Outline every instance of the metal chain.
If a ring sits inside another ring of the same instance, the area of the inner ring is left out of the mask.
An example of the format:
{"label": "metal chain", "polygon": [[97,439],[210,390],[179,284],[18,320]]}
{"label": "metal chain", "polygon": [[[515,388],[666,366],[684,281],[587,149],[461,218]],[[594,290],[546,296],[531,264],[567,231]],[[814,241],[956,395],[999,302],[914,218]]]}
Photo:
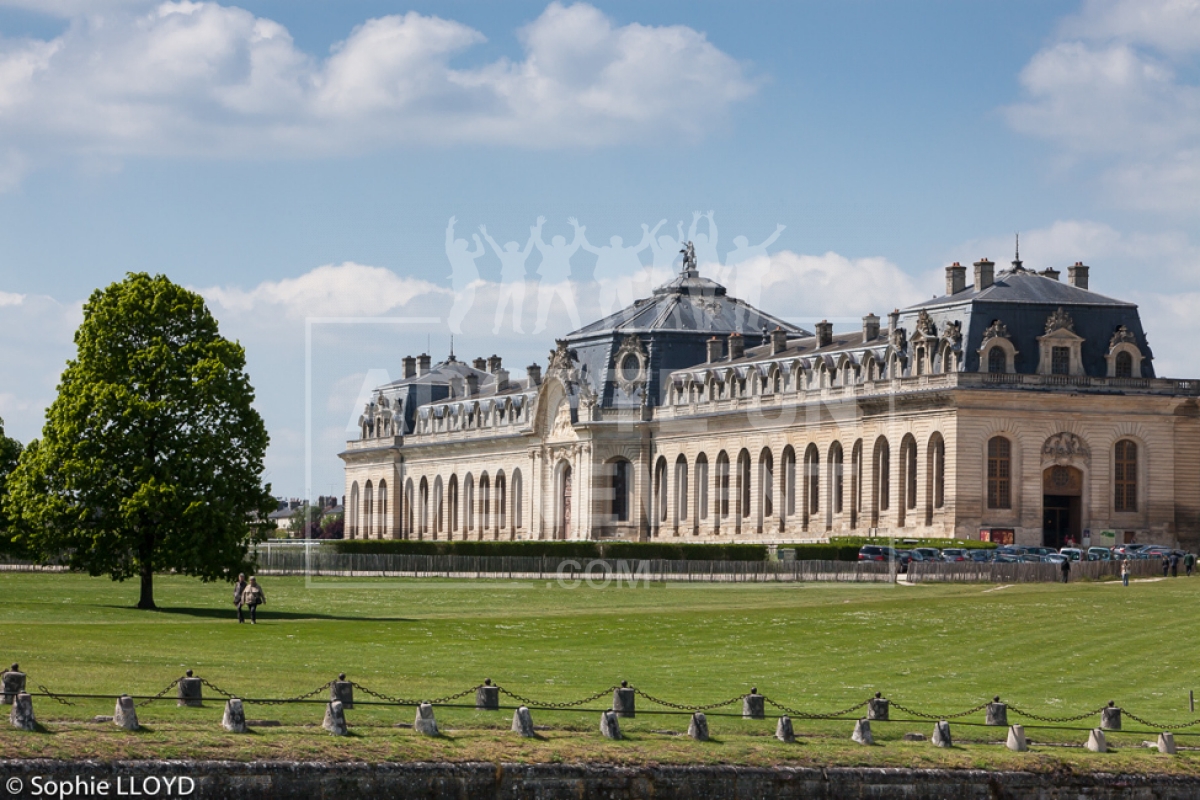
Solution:
{"label": "metal chain", "polygon": [[135,705],[138,707],[142,707],[158,700],[165,696],[168,692],[179,684],[180,679],[176,678],[162,690],[155,695]]}
{"label": "metal chain", "polygon": [[669,702],[653,696],[639,689],[635,688],[634,690],[636,694],[641,696],[651,702],[670,708],[683,711],[702,712],[712,710],[733,704],[742,699],[744,695],[739,695],[724,701],[706,705],[692,706],[685,705]]}
{"label": "metal chain", "polygon": [[276,700],[254,700],[255,704],[260,705],[281,705],[308,699],[315,696],[330,687],[335,682],[331,680],[309,692],[292,698]]}
{"label": "metal chain", "polygon": [[1133,720],[1153,729],[1164,731],[1178,730],[1200,724],[1200,719],[1190,721],[1185,723],[1173,725],[1164,725],[1150,722],[1127,711],[1122,710],[1123,714]]}
{"label": "metal chain", "polygon": [[74,706],[78,704],[66,700],[52,692],[43,685],[39,684],[37,688],[43,694],[64,705],[70,706]]}
{"label": "metal chain", "polygon": [[857,704],[842,710],[825,714],[807,713],[786,706],[777,702],[766,696],[763,696],[764,701],[793,717],[805,719],[832,719],[841,718],[850,713],[868,705],[870,701],[869,699]]}
{"label": "metal chain", "polygon": [[1031,713],[1010,704],[1007,709],[1017,715],[1043,722],[1055,723],[1058,722],[1074,722],[1083,720],[1100,714],[1107,706],[1102,706],[1092,711],[1073,716],[1059,717],[1052,717],[1039,715]]}
{"label": "metal chain", "polygon": [[619,687],[615,685],[593,695],[576,701],[568,702],[554,703],[550,702],[542,703],[523,697],[502,687],[497,687],[500,691],[526,706],[531,706],[558,709],[563,709],[577,707],[598,699],[610,693]]}
{"label": "metal chain", "polygon": [[376,698],[380,700],[398,705],[419,705],[420,701],[411,700],[403,698],[390,696],[379,693],[357,683],[351,682],[352,686],[365,694]]}
{"label": "metal chain", "polygon": [[481,684],[470,688],[458,693],[427,701],[432,704],[435,705],[446,703],[469,695],[476,692],[483,685]]}
{"label": "metal chain", "polygon": [[234,698],[238,696],[218,687],[202,677],[199,678],[201,683],[226,698]]}
{"label": "metal chain", "polygon": [[990,701],[985,702],[971,709],[954,714],[936,715],[925,714],[903,706],[894,701],[889,701],[892,707],[909,714],[926,719],[935,720],[947,720],[965,717],[983,710],[990,704]]}

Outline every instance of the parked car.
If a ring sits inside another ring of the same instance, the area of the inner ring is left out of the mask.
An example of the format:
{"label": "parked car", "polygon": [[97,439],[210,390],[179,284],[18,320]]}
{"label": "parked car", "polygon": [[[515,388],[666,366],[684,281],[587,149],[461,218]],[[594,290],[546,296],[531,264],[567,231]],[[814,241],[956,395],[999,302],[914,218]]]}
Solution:
{"label": "parked car", "polygon": [[865,545],[860,548],[858,555],[858,561],[869,561],[880,562],[894,560],[898,560],[898,556],[893,548],[887,546],[871,545]]}
{"label": "parked car", "polygon": [[913,549],[914,556],[919,553],[925,561],[942,561],[942,554],[937,548],[929,547],[919,547]]}
{"label": "parked car", "polygon": [[1109,561],[1114,559],[1112,553],[1109,549],[1102,547],[1089,547],[1087,553],[1090,560]]}
{"label": "parked car", "polygon": [[1043,555],[1034,553],[1027,553],[1020,559],[1024,563],[1039,563],[1043,562],[1045,558]]}
{"label": "parked car", "polygon": [[995,554],[992,550],[984,549],[977,549],[968,551],[968,556],[969,560],[976,562],[984,563],[993,561],[995,558]]}
{"label": "parked car", "polygon": [[997,557],[1002,554],[1004,555],[1017,557],[1022,556],[1026,553],[1026,549],[1023,547],[1015,545],[1002,545],[995,549]]}
{"label": "parked car", "polygon": [[1041,556],[1044,562],[1056,564],[1060,564],[1066,561],[1071,560],[1068,556],[1061,553],[1052,553]]}
{"label": "parked car", "polygon": [[996,552],[993,559],[994,563],[1023,563],[1025,559],[1024,554],[1015,554],[1007,552]]}
{"label": "parked car", "polygon": [[963,562],[968,560],[967,550],[959,548],[946,548],[941,551],[942,559],[948,562]]}
{"label": "parked car", "polygon": [[1049,555],[1058,552],[1052,548],[1046,547],[1034,546],[1025,548],[1027,554],[1042,556]]}
{"label": "parked car", "polygon": [[1072,561],[1080,561],[1084,560],[1083,551],[1078,548],[1068,547],[1064,547],[1058,552],[1062,555],[1067,557]]}

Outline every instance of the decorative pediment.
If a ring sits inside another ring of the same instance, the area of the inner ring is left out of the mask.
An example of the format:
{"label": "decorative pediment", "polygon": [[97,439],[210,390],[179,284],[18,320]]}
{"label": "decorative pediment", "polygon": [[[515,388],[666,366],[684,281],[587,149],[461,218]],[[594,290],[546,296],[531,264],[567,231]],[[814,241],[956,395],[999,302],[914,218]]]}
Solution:
{"label": "decorative pediment", "polygon": [[1115,349],[1118,345],[1128,343],[1136,346],[1136,337],[1125,325],[1119,325],[1110,340],[1110,350]]}
{"label": "decorative pediment", "polygon": [[983,342],[986,343],[991,340],[998,338],[1012,340],[1006,325],[1000,320],[996,318],[985,331],[983,335]]}
{"label": "decorative pediment", "polygon": [[1077,459],[1090,460],[1090,449],[1084,440],[1072,432],[1060,432],[1047,439],[1042,448],[1043,457],[1059,462],[1067,462]]}
{"label": "decorative pediment", "polygon": [[1061,306],[1046,319],[1045,333],[1048,335],[1063,330],[1074,333],[1074,324],[1072,318]]}

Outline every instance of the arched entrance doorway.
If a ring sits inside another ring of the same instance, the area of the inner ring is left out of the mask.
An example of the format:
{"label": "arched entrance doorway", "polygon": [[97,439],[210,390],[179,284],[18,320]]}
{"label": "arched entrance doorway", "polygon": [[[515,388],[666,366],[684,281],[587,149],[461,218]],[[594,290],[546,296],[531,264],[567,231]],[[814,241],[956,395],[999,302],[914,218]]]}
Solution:
{"label": "arched entrance doorway", "polygon": [[1082,517],[1081,506],[1083,483],[1083,473],[1077,468],[1061,465],[1055,465],[1043,470],[1043,546],[1058,548],[1066,546],[1078,546],[1081,541]]}
{"label": "arched entrance doorway", "polygon": [[556,539],[567,539],[571,527],[572,505],[572,469],[570,464],[564,462],[561,466],[559,473],[559,504],[556,535]]}

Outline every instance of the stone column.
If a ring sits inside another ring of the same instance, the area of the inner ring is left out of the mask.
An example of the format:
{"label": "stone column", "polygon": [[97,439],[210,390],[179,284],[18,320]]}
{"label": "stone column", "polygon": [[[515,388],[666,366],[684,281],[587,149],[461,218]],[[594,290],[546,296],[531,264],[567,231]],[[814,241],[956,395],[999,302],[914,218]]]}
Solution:
{"label": "stone column", "polygon": [[353,695],[353,686],[352,682],[348,681],[345,673],[340,673],[337,680],[332,682],[330,686],[330,701],[340,701],[344,709],[350,709],[354,708]]}
{"label": "stone column", "polygon": [[877,692],[875,696],[868,701],[868,709],[867,720],[888,721],[890,704],[888,700],[881,697],[881,693]]}
{"label": "stone column", "polygon": [[420,704],[417,710],[413,726],[415,731],[430,736],[438,736],[439,732],[434,714],[433,706],[428,701]]}
{"label": "stone column", "polygon": [[1118,731],[1122,729],[1121,709],[1115,706],[1114,701],[1110,701],[1107,707],[1101,710],[1101,729],[1106,730],[1114,730]]}
{"label": "stone column", "polygon": [[953,746],[951,736],[949,723],[944,720],[936,723],[932,739],[933,744],[938,747],[948,748]]}
{"label": "stone column", "polygon": [[754,687],[749,694],[744,696],[743,701],[743,718],[756,719],[761,719],[765,718],[765,704],[764,697],[758,694],[756,686]]}
{"label": "stone column", "polygon": [[10,711],[10,722],[13,727],[30,732],[37,730],[37,724],[34,714],[32,696],[23,691],[15,696],[12,702],[12,707]]}
{"label": "stone column", "polygon": [[347,727],[344,714],[344,708],[342,703],[337,700],[332,700],[327,705],[322,725],[323,728],[335,736],[343,736],[347,734]]}
{"label": "stone column", "polygon": [[1025,734],[1024,729],[1022,725],[1012,725],[1009,729],[1006,745],[1009,750],[1017,752],[1024,752],[1028,750],[1028,745]]}
{"label": "stone column", "polygon": [[622,738],[617,712],[611,711],[604,711],[602,715],[600,723],[600,730],[603,736],[610,739],[618,740]]}
{"label": "stone column", "polygon": [[521,706],[514,711],[514,713],[511,730],[519,733],[522,737],[529,738],[536,736],[529,709],[525,706]]}
{"label": "stone column", "polygon": [[709,730],[706,715],[700,712],[695,712],[692,716],[688,730],[688,736],[693,739],[699,741],[709,741]]}
{"label": "stone column", "polygon": [[870,725],[870,721],[866,719],[861,719],[856,721],[855,727],[852,736],[852,740],[860,744],[867,745],[874,745],[874,740]]}
{"label": "stone column", "polygon": [[499,688],[491,683],[491,679],[485,679],[484,685],[478,687],[476,691],[476,708],[484,710],[499,710]]}
{"label": "stone column", "polygon": [[119,726],[131,731],[137,731],[140,727],[133,699],[127,695],[122,695],[116,702],[113,719],[114,723]]}
{"label": "stone column", "polygon": [[999,696],[995,696],[992,703],[987,704],[985,724],[992,726],[1007,726],[1007,705],[1000,702]]}
{"label": "stone column", "polygon": [[202,697],[202,687],[200,679],[193,676],[193,671],[189,669],[184,677],[179,680],[177,696],[177,707],[199,707],[203,706]]}
{"label": "stone column", "polygon": [[26,690],[26,674],[19,671],[19,665],[14,662],[9,670],[0,675],[0,687],[3,693],[0,704],[11,705],[18,694]]}
{"label": "stone column", "polygon": [[619,717],[631,718],[635,718],[635,690],[627,685],[627,681],[622,681],[622,685],[614,690],[613,699],[613,710]]}
{"label": "stone column", "polygon": [[795,735],[792,721],[789,716],[783,715],[778,720],[775,734],[775,738],[786,743],[791,743],[795,741]]}
{"label": "stone column", "polygon": [[230,698],[226,702],[223,714],[222,726],[227,732],[244,733],[248,732],[243,704],[241,700],[236,698]]}

